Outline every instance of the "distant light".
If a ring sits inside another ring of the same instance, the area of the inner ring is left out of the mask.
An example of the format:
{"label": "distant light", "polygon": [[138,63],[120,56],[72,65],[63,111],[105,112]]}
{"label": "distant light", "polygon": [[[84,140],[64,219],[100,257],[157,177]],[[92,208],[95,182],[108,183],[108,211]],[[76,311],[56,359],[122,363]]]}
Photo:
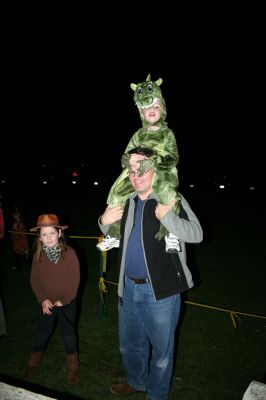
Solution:
{"label": "distant light", "polygon": [[225,187],[225,185],[219,185],[220,190],[221,189],[224,189]]}
{"label": "distant light", "polygon": [[48,182],[47,181],[43,181],[43,183],[45,186]]}
{"label": "distant light", "polygon": [[190,188],[194,188],[194,184],[190,184],[189,186]]}
{"label": "distant light", "polygon": [[96,186],[100,184],[98,183],[100,182],[96,181],[94,182],[94,186]]}
{"label": "distant light", "polygon": [[5,184],[7,182],[5,180],[1,180],[1,183]]}
{"label": "distant light", "polygon": [[77,182],[76,181],[72,181],[72,184],[76,184]]}
{"label": "distant light", "polygon": [[255,189],[255,187],[254,186],[250,186],[249,190],[250,189],[252,191],[256,190]]}

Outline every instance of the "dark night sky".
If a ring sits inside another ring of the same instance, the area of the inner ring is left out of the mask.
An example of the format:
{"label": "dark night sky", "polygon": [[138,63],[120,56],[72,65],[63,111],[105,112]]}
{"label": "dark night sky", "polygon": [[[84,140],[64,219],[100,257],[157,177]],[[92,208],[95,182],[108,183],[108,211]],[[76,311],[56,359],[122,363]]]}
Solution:
{"label": "dark night sky", "polygon": [[16,20],[11,23],[6,31],[4,43],[4,67],[5,73],[2,136],[2,151],[9,161],[1,161],[1,168],[16,167],[37,162],[54,162],[63,164],[85,162],[99,171],[120,170],[120,157],[131,136],[141,126],[137,110],[133,102],[133,93],[129,85],[146,79],[149,72],[153,79],[163,78],[162,91],[166,101],[168,125],[176,135],[180,156],[179,172],[181,176],[199,175],[207,178],[217,174],[227,174],[239,177],[247,176],[252,178],[263,173],[259,170],[262,151],[261,136],[265,131],[262,103],[262,74],[264,63],[260,37],[260,26],[239,23],[229,18],[225,24],[216,20],[212,23],[175,28],[146,37],[134,35],[125,22],[118,32],[106,28],[106,32],[93,29],[89,24],[79,24],[78,18],[56,14],[45,22],[33,19],[17,26]]}

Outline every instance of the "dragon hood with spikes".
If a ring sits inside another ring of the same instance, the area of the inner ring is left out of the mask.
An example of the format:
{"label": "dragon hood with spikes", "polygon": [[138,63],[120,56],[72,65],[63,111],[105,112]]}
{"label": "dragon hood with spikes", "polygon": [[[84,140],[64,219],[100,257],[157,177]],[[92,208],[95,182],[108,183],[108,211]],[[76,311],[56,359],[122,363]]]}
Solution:
{"label": "dragon hood with spikes", "polygon": [[159,121],[154,125],[159,125],[161,126],[165,124],[166,116],[166,108],[165,103],[160,87],[163,81],[162,78],[160,78],[154,82],[155,81],[151,81],[151,77],[149,73],[145,81],[137,84],[131,83],[130,86],[134,93],[134,101],[137,106],[139,110],[141,119],[142,121],[143,127],[147,127],[149,125],[144,119],[142,111],[145,107],[146,108],[152,107],[155,102],[159,99],[162,105],[162,115]]}

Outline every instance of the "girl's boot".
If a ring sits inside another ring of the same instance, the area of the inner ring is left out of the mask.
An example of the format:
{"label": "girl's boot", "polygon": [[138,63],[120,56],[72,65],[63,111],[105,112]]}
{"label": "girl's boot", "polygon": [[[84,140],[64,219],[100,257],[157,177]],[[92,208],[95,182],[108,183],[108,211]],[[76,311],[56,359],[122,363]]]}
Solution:
{"label": "girl's boot", "polygon": [[78,353],[73,353],[75,354],[66,354],[67,360],[67,379],[69,384],[74,385],[78,383],[79,379],[79,370]]}
{"label": "girl's boot", "polygon": [[26,370],[24,375],[25,377],[26,378],[31,379],[33,375],[34,371],[38,366],[42,358],[43,352],[32,352],[30,356]]}

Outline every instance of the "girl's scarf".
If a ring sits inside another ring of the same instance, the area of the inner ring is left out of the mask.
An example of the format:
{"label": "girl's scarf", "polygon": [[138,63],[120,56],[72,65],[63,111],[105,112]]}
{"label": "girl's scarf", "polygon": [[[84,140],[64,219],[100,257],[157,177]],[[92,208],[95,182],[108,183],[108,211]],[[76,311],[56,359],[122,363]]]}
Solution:
{"label": "girl's scarf", "polygon": [[53,247],[51,247],[43,246],[43,250],[46,255],[49,259],[50,261],[56,264],[57,264],[60,258],[61,254],[61,248],[58,244]]}

